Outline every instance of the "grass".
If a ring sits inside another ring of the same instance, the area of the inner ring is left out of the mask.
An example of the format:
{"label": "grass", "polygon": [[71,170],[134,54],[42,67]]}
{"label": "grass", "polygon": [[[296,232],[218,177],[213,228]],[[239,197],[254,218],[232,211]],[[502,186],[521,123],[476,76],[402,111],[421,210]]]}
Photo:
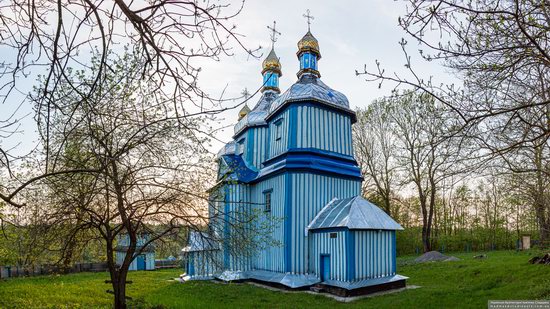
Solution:
{"label": "grass", "polygon": [[[134,282],[128,288],[128,295],[134,299],[130,307],[185,308],[306,308],[310,307],[321,308],[351,307],[394,308],[474,308],[487,307],[487,300],[524,299],[550,299],[550,266],[532,265],[527,262],[534,252],[497,251],[486,253],[489,258],[480,260],[473,259],[473,253],[465,254],[454,254],[462,261],[419,264],[408,263],[413,257],[398,258],[398,273],[410,277],[407,284],[422,286],[418,289],[412,289],[393,294],[363,299],[350,303],[340,303],[324,296],[304,293],[285,293],[266,289],[247,284],[225,284],[210,282],[189,282],[182,284],[169,280],[180,275],[181,270],[177,269],[147,272],[132,272],[129,279]],[[70,275],[21,278],[0,281],[0,308],[107,308],[111,306],[111,295],[104,292],[111,287],[103,281],[109,278],[107,273],[83,273]]]}

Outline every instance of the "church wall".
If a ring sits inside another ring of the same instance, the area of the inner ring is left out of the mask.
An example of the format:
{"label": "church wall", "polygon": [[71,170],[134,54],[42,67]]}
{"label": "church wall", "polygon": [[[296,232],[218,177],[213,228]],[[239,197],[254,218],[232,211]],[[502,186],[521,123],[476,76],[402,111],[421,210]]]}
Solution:
{"label": "church wall", "polygon": [[[330,254],[330,280],[346,281],[347,277],[347,252],[346,247],[348,235],[348,231],[341,231],[318,232],[310,233],[310,245],[311,247],[309,251],[312,255],[309,260],[310,262],[310,272],[320,277],[321,267],[320,268],[321,260],[321,255]],[[336,235],[331,238],[331,234]]]}
{"label": "church wall", "polygon": [[379,230],[362,230],[360,231],[353,231],[355,240],[355,276],[356,280],[375,278],[396,274],[396,258],[395,231]]}
{"label": "church wall", "polygon": [[268,137],[268,126],[258,126],[256,127],[252,127],[247,129],[234,138],[238,142],[244,139],[244,143],[245,147],[241,156],[248,166],[258,169],[262,168],[262,163],[266,158],[266,153],[267,149],[266,144]]}
{"label": "church wall", "polygon": [[[265,234],[260,236],[269,236],[269,243],[258,243],[263,248],[258,253],[253,266],[256,269],[283,272],[285,271],[284,249],[284,227],[283,223],[285,218],[285,200],[286,188],[284,184],[286,179],[289,177],[288,174],[280,174],[276,176],[262,181],[251,187],[251,197],[255,204],[253,206],[260,215],[260,219],[265,221],[258,223],[261,226],[271,226],[271,233],[268,235],[267,231],[261,231]],[[265,193],[271,190],[271,212],[264,212],[265,202]]]}
{"label": "church wall", "polygon": [[349,116],[329,110],[313,104],[304,104],[293,107],[297,109],[297,117],[296,148],[313,148],[321,150],[333,152],[344,155],[353,156],[353,152],[351,132],[351,120]]}
{"label": "church wall", "polygon": [[360,181],[331,176],[299,172],[301,173],[292,173],[291,199],[290,204],[291,211],[287,217],[287,224],[288,234],[291,238],[292,246],[287,257],[291,262],[291,266],[290,271],[294,273],[305,273],[309,272],[307,263],[308,257],[308,240],[305,234],[305,229],[323,207],[334,198],[346,198],[355,196],[360,194]]}
{"label": "church wall", "polygon": [[[266,145],[267,152],[268,156],[264,159],[268,159],[278,155],[288,150],[289,140],[289,130],[291,113],[288,108],[282,112],[275,117],[271,118],[269,122],[268,141]],[[280,135],[277,134],[277,127],[280,126]]]}
{"label": "church wall", "polygon": [[243,228],[243,222],[247,222],[251,215],[250,207],[251,203],[249,186],[244,184],[227,184],[225,187],[225,203],[223,213],[223,223],[224,227],[223,234],[223,244],[222,249],[224,269],[235,271],[240,270],[246,270],[250,269],[251,259],[248,255],[242,253],[249,249],[238,245],[244,234],[248,231]]}
{"label": "church wall", "polygon": [[219,263],[221,259],[221,252],[218,250],[210,250],[206,251],[201,251],[191,252],[184,254],[184,262],[186,274],[194,278],[198,278],[211,277],[215,274],[220,271],[221,267]]}
{"label": "church wall", "polygon": [[266,147],[268,128],[265,126],[261,127],[256,127],[248,130],[253,133],[249,133],[250,139],[252,142],[253,147],[248,149],[247,150],[247,162],[258,169],[262,168],[262,163],[266,157]]}

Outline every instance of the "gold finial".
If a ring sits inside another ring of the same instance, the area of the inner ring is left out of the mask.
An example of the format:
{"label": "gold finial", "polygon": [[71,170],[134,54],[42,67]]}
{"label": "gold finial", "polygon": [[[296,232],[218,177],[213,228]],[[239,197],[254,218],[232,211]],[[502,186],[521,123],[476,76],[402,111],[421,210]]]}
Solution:
{"label": "gold finial", "polygon": [[247,100],[249,99],[250,95],[250,94],[246,87],[241,93],[241,94],[244,98],[245,103],[244,105],[239,112],[238,120],[240,120],[243,118],[251,111],[247,104]]}
{"label": "gold finial", "polygon": [[241,120],[243,118],[251,111],[247,104],[245,102],[245,104],[241,109],[239,112],[238,120]]}
{"label": "gold finial", "polygon": [[308,29],[309,32],[310,30],[311,19],[312,21],[314,18],[311,14],[310,16],[310,11],[308,8],[306,11],[306,14],[303,14],[303,17],[307,19]]}
{"label": "gold finial", "polygon": [[276,35],[281,35],[281,33],[280,32],[276,30],[276,21],[273,21],[273,27],[267,26],[268,29],[271,30],[270,40],[272,41],[272,49],[274,48],[274,44],[277,40]]}

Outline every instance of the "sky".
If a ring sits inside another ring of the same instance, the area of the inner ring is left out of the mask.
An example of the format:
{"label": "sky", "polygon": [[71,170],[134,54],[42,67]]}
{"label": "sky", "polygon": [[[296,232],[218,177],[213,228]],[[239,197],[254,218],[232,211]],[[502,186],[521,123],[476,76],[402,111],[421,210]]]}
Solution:
{"label": "sky", "polygon": [[[236,49],[233,56],[223,58],[218,61],[204,61],[199,79],[199,87],[216,98],[225,90],[226,97],[238,97],[245,87],[252,93],[262,85],[261,63],[271,48],[270,32],[266,27],[276,21],[277,30],[282,33],[275,44],[275,50],[282,64],[283,75],[280,80],[280,86],[282,93],[296,81],[299,64],[296,54],[297,43],[307,31],[307,22],[303,16],[308,8],[312,16],[311,31],[319,42],[322,58],[319,62],[319,69],[324,83],[347,96],[352,108],[365,107],[377,98],[389,95],[396,85],[386,82],[380,89],[377,82],[366,82],[362,76],[356,76],[355,70],[362,71],[365,65],[370,70],[376,70],[375,60],[379,61],[387,73],[396,72],[406,77],[405,58],[398,42],[403,38],[410,40],[398,25],[398,17],[406,12],[406,1],[378,0],[359,1],[343,0],[299,0],[285,0],[271,1],[247,0],[243,10],[233,21],[237,26],[237,32],[242,35],[242,42],[250,48],[263,47],[260,58],[251,57],[244,50]],[[32,116],[32,107],[24,104],[16,114],[20,117],[27,115],[21,122],[20,133],[8,140],[0,141],[0,146],[19,144],[16,151],[22,154],[33,148],[37,140],[36,126]],[[412,61],[423,77],[435,76],[437,82],[453,82],[452,78],[438,62],[421,62],[417,50],[416,42],[409,42]],[[218,133],[211,149],[214,153],[231,139],[239,108],[235,108],[219,115],[221,127],[228,127]],[[18,102],[12,101],[0,106],[0,116],[4,116],[13,111]],[[249,107],[253,107],[260,97],[259,93],[250,100]],[[21,82],[28,86],[32,84],[30,80]]]}

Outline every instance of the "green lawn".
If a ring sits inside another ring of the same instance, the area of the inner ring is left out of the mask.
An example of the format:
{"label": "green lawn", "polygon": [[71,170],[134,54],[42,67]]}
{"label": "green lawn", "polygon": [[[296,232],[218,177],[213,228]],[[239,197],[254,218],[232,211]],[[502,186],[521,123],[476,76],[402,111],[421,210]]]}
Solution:
{"label": "green lawn", "polygon": [[[398,272],[409,277],[408,284],[422,286],[418,289],[412,289],[393,294],[364,299],[349,303],[340,303],[324,296],[301,293],[285,293],[273,291],[248,284],[225,284],[210,282],[189,282],[182,284],[169,280],[181,274],[180,269],[145,272],[132,272],[129,279],[133,281],[128,290],[128,295],[135,299],[131,307],[182,308],[264,308],[323,308],[346,307],[396,308],[485,308],[489,299],[550,299],[550,266],[532,265],[527,262],[533,253],[518,253],[511,251],[487,252],[488,259],[476,260],[472,258],[474,254],[455,254],[462,261],[420,264],[412,265],[408,263],[413,257],[398,258]],[[103,282],[108,278],[107,273],[84,273],[70,275],[12,279],[0,281],[0,308],[76,308],[109,307],[111,303],[111,295],[104,292],[111,287]]]}

